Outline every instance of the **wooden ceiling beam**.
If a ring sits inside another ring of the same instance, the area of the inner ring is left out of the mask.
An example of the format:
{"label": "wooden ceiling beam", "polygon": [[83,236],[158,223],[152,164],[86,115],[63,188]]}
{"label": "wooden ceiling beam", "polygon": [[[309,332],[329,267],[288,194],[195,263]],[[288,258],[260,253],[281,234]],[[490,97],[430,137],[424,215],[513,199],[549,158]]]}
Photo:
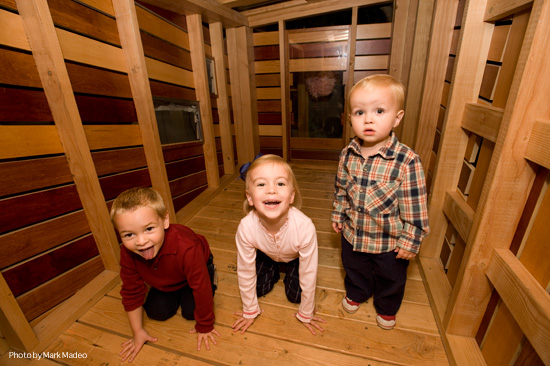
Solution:
{"label": "wooden ceiling beam", "polygon": [[215,0],[142,0],[142,2],[186,16],[196,14],[200,14],[205,22],[210,23],[220,22],[227,28],[244,26],[248,26],[248,21],[246,17],[240,13],[231,9],[227,6],[221,4]]}
{"label": "wooden ceiling beam", "polygon": [[385,3],[388,1],[372,0],[317,0],[313,1],[299,0],[295,0],[251,10],[242,12],[242,14],[248,16],[248,22],[250,27],[254,27],[266,25],[288,20],[296,19],[313,15],[319,15],[325,13],[337,11],[349,8],[366,6]]}

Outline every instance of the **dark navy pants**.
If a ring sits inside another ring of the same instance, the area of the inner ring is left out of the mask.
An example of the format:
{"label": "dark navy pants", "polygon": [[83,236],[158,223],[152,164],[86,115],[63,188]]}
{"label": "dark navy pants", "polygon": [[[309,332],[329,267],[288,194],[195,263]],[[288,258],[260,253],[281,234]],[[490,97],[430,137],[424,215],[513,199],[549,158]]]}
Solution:
{"label": "dark navy pants", "polygon": [[293,303],[300,303],[301,299],[301,289],[299,279],[299,257],[287,263],[277,262],[272,259],[260,250],[256,250],[256,265],[257,281],[256,288],[258,297],[265,295],[271,291],[280,278],[280,273],[281,267],[284,267],[285,271],[284,286],[285,284],[285,293],[288,300]]}
{"label": "dark navy pants", "polygon": [[[181,307],[183,317],[188,320],[194,320],[195,301],[192,290],[189,286],[186,286],[181,289],[171,292],[164,292],[152,287],[150,289],[143,307],[145,309],[147,316],[151,319],[162,321],[167,320],[177,313],[178,307]],[[213,262],[213,256],[211,255],[207,263],[207,267],[212,285],[212,293],[214,294],[217,287],[215,283],[215,274]]]}
{"label": "dark navy pants", "polygon": [[353,251],[353,246],[342,236],[341,240],[342,250],[342,262],[346,273],[345,280],[346,295],[352,300],[361,303],[366,301],[373,296],[373,303],[378,314],[391,316],[396,314],[400,307],[403,297],[405,288],[407,271],[409,261],[404,259],[395,259],[397,253],[393,251],[379,254],[373,254]]}

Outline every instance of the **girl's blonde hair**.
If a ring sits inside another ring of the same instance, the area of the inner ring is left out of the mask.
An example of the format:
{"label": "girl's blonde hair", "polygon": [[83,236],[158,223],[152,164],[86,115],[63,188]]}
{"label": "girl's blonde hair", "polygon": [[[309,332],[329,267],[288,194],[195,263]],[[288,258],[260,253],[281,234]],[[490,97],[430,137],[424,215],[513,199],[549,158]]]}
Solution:
{"label": "girl's blonde hair", "polygon": [[[253,161],[246,172],[245,187],[245,191],[248,190],[249,185],[251,182],[250,173],[255,169],[265,164],[278,164],[284,167],[287,172],[290,183],[294,191],[294,201],[291,205],[299,209],[300,209],[302,203],[302,199],[298,184],[292,169],[288,163],[280,157],[276,155],[271,154],[267,154],[260,157]],[[246,216],[253,208],[254,210],[253,206],[250,206],[246,197],[243,204],[243,210]]]}
{"label": "girl's blonde hair", "polygon": [[135,187],[122,192],[114,201],[110,211],[111,219],[114,223],[114,218],[119,214],[125,211],[132,211],[140,207],[149,207],[155,211],[160,218],[166,218],[167,210],[161,195],[157,191],[151,188],[143,187]]}
{"label": "girl's blonde hair", "polygon": [[[404,110],[405,89],[402,83],[398,81],[393,77],[387,74],[374,74],[366,77],[357,82],[350,90],[348,94],[348,101],[353,93],[356,89],[385,88],[389,88],[393,93],[398,110]],[[347,112],[349,116],[351,113],[351,107],[349,101]]]}

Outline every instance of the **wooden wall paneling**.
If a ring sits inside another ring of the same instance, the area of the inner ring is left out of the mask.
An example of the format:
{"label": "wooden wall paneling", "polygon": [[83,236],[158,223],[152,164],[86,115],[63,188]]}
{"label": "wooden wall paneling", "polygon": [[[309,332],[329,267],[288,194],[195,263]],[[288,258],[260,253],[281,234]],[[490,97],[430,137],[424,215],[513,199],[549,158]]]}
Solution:
{"label": "wooden wall paneling", "polygon": [[204,156],[199,156],[190,158],[169,163],[167,163],[166,167],[169,180],[172,180],[180,177],[189,175],[201,171],[205,171],[205,160]]}
{"label": "wooden wall paneling", "polygon": [[291,134],[290,130],[291,112],[290,90],[289,53],[289,48],[288,33],[286,30],[284,21],[279,21],[278,24],[279,35],[278,42],[279,46],[280,74],[280,85],[281,115],[281,119],[282,135],[281,139],[282,143],[282,158],[287,161],[290,159],[290,144],[289,142]]}
{"label": "wooden wall paneling", "polygon": [[171,222],[176,222],[176,217],[167,177],[160,140],[149,81],[148,70],[143,51],[135,5],[132,0],[118,1],[113,3],[126,68],[131,71],[128,75],[137,115],[151,182],[154,189],[158,191],[163,198],[169,214]]}
{"label": "wooden wall paneling", "polygon": [[30,3],[22,1],[17,1],[18,9],[22,17],[39,73],[54,119],[59,136],[64,148],[75,183],[92,231],[106,269],[118,271],[118,242],[113,230],[103,197],[80,118],[62,53],[61,47],[49,11],[48,4],[44,1]]}
{"label": "wooden wall paneling", "polygon": [[135,12],[141,29],[142,29],[146,32],[186,50],[190,50],[189,38],[187,32],[186,32],[178,27],[172,25],[161,18],[154,13],[146,9],[142,6],[138,4],[135,8]]}
{"label": "wooden wall paneling", "polygon": [[545,364],[550,363],[550,351],[547,346],[550,341],[550,297],[545,288],[541,286],[517,258],[507,249],[495,249],[487,270],[487,275],[491,282],[499,293],[521,328]]}
{"label": "wooden wall paneling", "polygon": [[8,11],[0,9],[0,44],[19,49],[30,50],[29,42],[25,34],[22,18],[17,14],[12,13]]}
{"label": "wooden wall paneling", "polygon": [[[227,34],[228,52],[230,71],[232,100],[235,124],[235,131],[237,142],[238,161],[241,163],[254,160],[253,159],[259,151],[259,134],[257,120],[257,113],[259,109],[257,104],[255,80],[254,76],[259,70],[255,69],[255,64],[253,60],[253,39],[251,30],[247,27],[240,27],[227,29]],[[268,72],[277,73],[281,71],[278,62],[276,68]],[[280,107],[280,100],[278,104]]]}
{"label": "wooden wall paneling", "polygon": [[144,54],[148,57],[154,58],[172,65],[178,67],[189,70],[192,70],[191,58],[189,50],[180,47],[142,31],[141,30],[140,37],[143,42]]}
{"label": "wooden wall paneling", "polygon": [[193,73],[196,91],[200,105],[201,123],[203,134],[203,146],[206,163],[206,169],[208,180],[208,186],[211,188],[218,188],[220,184],[218,169],[218,164],[216,154],[215,141],[213,133],[210,94],[208,83],[208,77],[206,67],[206,61],[204,47],[204,41],[201,15],[197,14],[195,15],[188,15],[186,19],[189,30],[189,40],[191,48],[191,56],[193,67]]}
{"label": "wooden wall paneling", "polygon": [[462,126],[465,129],[493,142],[497,142],[496,141],[502,120],[503,113],[503,109],[489,106],[484,106],[477,103],[467,103],[465,109],[463,117]]}
{"label": "wooden wall paneling", "polygon": [[[537,81],[547,76],[548,70],[543,66],[545,58],[541,49],[549,32],[550,3],[542,2],[534,2],[526,34],[508,101],[504,113],[503,120],[486,181],[472,229],[468,242],[468,250],[464,257],[469,260],[462,265],[468,269],[459,280],[462,284],[451,299],[451,310],[448,314],[448,331],[457,334],[475,334],[476,326],[483,315],[484,306],[489,297],[491,288],[482,269],[479,265],[488,261],[493,252],[493,248],[507,247],[512,241],[516,225],[521,215],[535,174],[528,162],[523,159],[527,145],[527,138],[537,118],[547,118],[550,114],[550,107],[543,96],[548,94],[550,86]],[[537,107],[528,109],[528,105]]]}
{"label": "wooden wall paneling", "polygon": [[[437,1],[435,6],[427,63],[418,121],[418,130],[424,132],[416,137],[415,150],[419,155],[424,166],[429,165],[432,148],[440,107],[439,103],[433,103],[434,100],[441,100],[443,93],[445,74],[449,52],[454,30],[454,20],[456,16],[458,4],[458,0],[449,2]],[[433,256],[437,250],[432,249],[429,255],[424,242],[421,255]]]}
{"label": "wooden wall paneling", "polygon": [[529,140],[525,155],[526,158],[550,170],[550,150],[547,142],[550,141],[550,120],[539,120],[534,123],[532,132],[529,138]]}
{"label": "wooden wall paneling", "polygon": [[34,289],[19,296],[17,300],[27,319],[31,321],[36,319],[74,294],[88,283],[93,281],[104,269],[100,256],[95,257],[65,272],[51,280]]}
{"label": "wooden wall paneling", "polygon": [[188,176],[179,178],[171,181],[170,186],[174,197],[180,196],[193,190],[198,187],[207,186],[207,175],[205,171],[201,171]]}
{"label": "wooden wall paneling", "polygon": [[[305,59],[289,59],[289,72],[305,72],[313,70],[318,71],[345,71],[347,68],[347,59],[340,57],[333,58]],[[362,61],[365,65],[377,65],[383,64],[387,57],[370,56],[366,56]]]}
{"label": "wooden wall paneling", "polygon": [[495,144],[491,141],[487,139],[484,139],[481,145],[476,164],[475,173],[474,173],[470,189],[469,194],[466,200],[468,204],[472,209],[476,210],[480,199],[484,183],[485,182],[490,163],[493,153]]}
{"label": "wooden wall paneling", "polygon": [[344,121],[342,137],[343,141],[342,140],[343,145],[352,138],[354,134],[349,121],[348,111],[349,105],[349,98],[347,97],[351,88],[354,84],[355,72],[355,59],[358,48],[358,42],[357,38],[358,30],[358,7],[352,7],[352,21],[350,27],[348,42],[348,54],[347,79],[345,79],[346,90],[344,91],[345,99],[344,112],[345,116]]}
{"label": "wooden wall paneling", "polygon": [[145,58],[145,62],[150,78],[156,80],[162,81],[190,88],[194,88],[194,79],[193,72],[188,70],[182,69],[160,61],[149,58]]}
{"label": "wooden wall paneling", "polygon": [[151,186],[150,172],[146,169],[141,169],[108,176],[100,178],[100,184],[106,200],[111,200],[116,198],[119,194],[128,189],[138,186],[142,186],[147,187]]}
{"label": "wooden wall paneling", "polygon": [[192,88],[179,86],[157,81],[153,80],[150,80],[150,85],[153,96],[166,97],[170,98],[183,99],[193,101],[197,101],[195,90]]}
{"label": "wooden wall paneling", "polygon": [[174,161],[196,156],[203,155],[202,142],[189,142],[191,143],[172,144],[163,146],[163,155],[166,162]]}
{"label": "wooden wall paneling", "polygon": [[118,123],[122,124],[137,123],[137,118],[136,111],[133,100],[129,100],[109,98],[99,96],[75,95],[75,98],[83,124],[107,124]]}
{"label": "wooden wall paneling", "polygon": [[67,68],[73,89],[77,93],[81,93],[106,96],[122,98],[132,98],[130,86],[127,75],[124,73],[114,72],[84,65],[67,62]]}
{"label": "wooden wall paneling", "polygon": [[400,123],[401,131],[400,141],[414,149],[415,145],[419,122],[419,118],[423,83],[425,75],[431,28],[435,4],[435,0],[418,1],[418,7],[416,25],[414,29],[414,43],[411,56],[410,69],[405,71],[408,75],[408,79],[405,106],[405,113],[403,121]]}
{"label": "wooden wall paneling", "polygon": [[[415,17],[411,18],[409,15],[410,8],[413,3],[417,3],[417,0],[394,0],[393,12],[394,10],[392,25],[392,49],[388,67],[387,68],[389,74],[398,80],[403,80],[402,71],[403,73],[403,65],[407,63],[406,58],[407,41],[408,35],[407,33],[410,21],[415,22]],[[404,84],[406,87],[406,82]]]}
{"label": "wooden wall paneling", "polygon": [[113,124],[115,125],[87,125],[83,126],[88,144],[91,150],[96,150],[140,145],[145,144],[142,139],[142,132],[139,125],[131,124],[119,125]]}
{"label": "wooden wall paneling", "polygon": [[114,11],[111,0],[80,0],[80,2],[84,3],[93,8],[97,9],[106,14],[114,16]]}
{"label": "wooden wall paneling", "polygon": [[230,102],[228,92],[228,81],[226,77],[226,71],[227,67],[224,49],[224,44],[223,25],[218,22],[209,24],[212,46],[212,51],[215,63],[216,82],[218,86],[218,102],[217,100],[218,109],[220,133],[223,156],[223,165],[225,174],[233,174],[235,171],[235,162],[233,154],[233,143],[231,127]]}
{"label": "wooden wall paneling", "polygon": [[490,0],[487,7],[485,15],[485,21],[495,21],[503,18],[509,15],[517,13],[529,8],[531,6],[532,0],[518,0],[520,1],[512,0],[499,1],[495,0]]}
{"label": "wooden wall paneling", "polygon": [[3,159],[7,159],[28,156],[56,154],[60,154],[64,152],[58,132],[54,126],[0,126],[0,155]]}

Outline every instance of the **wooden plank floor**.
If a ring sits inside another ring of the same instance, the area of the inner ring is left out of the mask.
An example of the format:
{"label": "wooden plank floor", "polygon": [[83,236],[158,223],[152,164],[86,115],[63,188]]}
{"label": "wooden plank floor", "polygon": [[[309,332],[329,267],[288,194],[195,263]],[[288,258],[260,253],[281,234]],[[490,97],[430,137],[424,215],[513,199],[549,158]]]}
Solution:
{"label": "wooden plank floor", "polygon": [[[302,211],[313,219],[318,232],[319,250],[319,264],[317,293],[318,315],[326,319],[325,332],[314,336],[292,315],[298,308],[286,300],[281,279],[270,294],[259,300],[264,311],[245,334],[233,333],[231,327],[236,318],[234,313],[242,309],[237,283],[234,235],[242,215],[244,182],[235,180],[189,220],[184,223],[208,239],[218,268],[219,287],[215,296],[216,329],[222,334],[217,346],[196,352],[196,335],[189,334],[195,323],[176,316],[164,323],[145,319],[145,325],[151,335],[158,337],[157,343],[147,343],[132,364],[139,365],[399,365],[449,365],[416,261],[411,262],[404,301],[398,314],[396,328],[388,332],[376,326],[376,313],[371,301],[363,305],[355,315],[344,313],[340,304],[344,291],[343,279],[344,275],[340,259],[340,238],[331,228],[330,217],[335,166],[323,167],[300,165],[294,167],[304,199]],[[86,359],[71,359],[65,358],[41,360],[40,364],[87,365],[117,365],[121,363],[118,355],[121,343],[130,337],[132,333],[120,301],[119,285],[105,296],[44,351],[49,352],[78,352],[86,354]],[[38,364],[36,360],[28,363]]]}

